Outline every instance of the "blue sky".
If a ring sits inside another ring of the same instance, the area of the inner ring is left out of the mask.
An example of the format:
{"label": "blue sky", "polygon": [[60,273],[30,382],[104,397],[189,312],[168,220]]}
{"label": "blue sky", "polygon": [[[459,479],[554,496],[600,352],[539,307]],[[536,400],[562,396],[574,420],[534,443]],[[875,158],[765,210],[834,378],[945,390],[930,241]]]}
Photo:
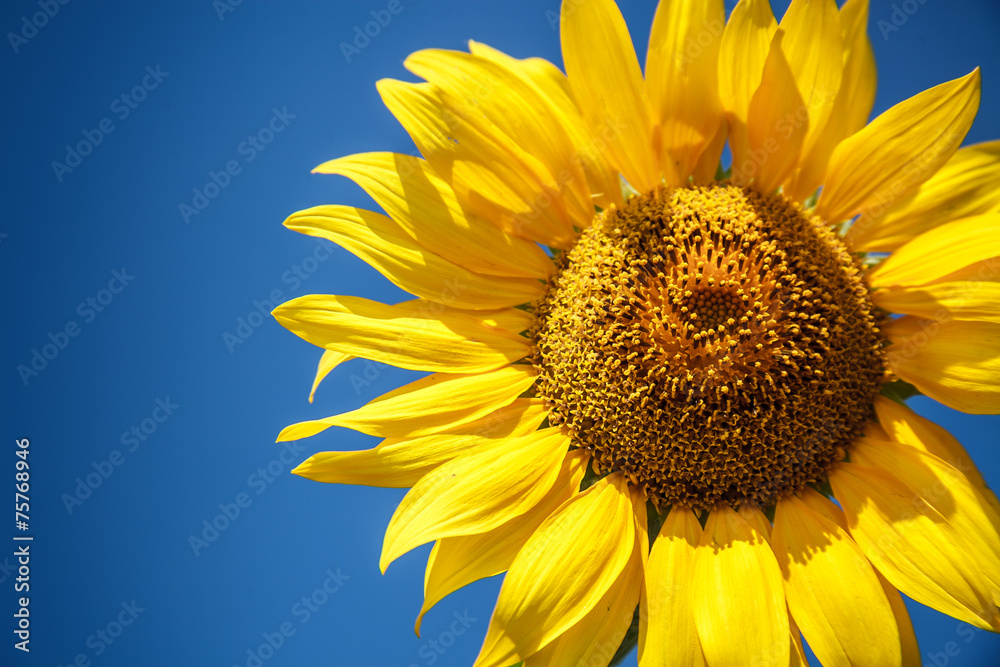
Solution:
{"label": "blue sky", "polygon": [[[353,256],[282,228],[285,216],[325,202],[372,206],[363,193],[346,179],[309,174],[310,168],[333,157],[376,149],[413,153],[413,145],[382,105],[373,84],[382,77],[409,78],[400,61],[420,47],[462,48],[470,37],[521,56],[538,55],[560,63],[555,0],[477,2],[400,0],[388,15],[389,0],[338,2],[69,2],[16,0],[0,7],[0,61],[7,101],[2,107],[4,217],[0,223],[0,266],[8,313],[3,326],[3,480],[13,486],[16,439],[30,438],[31,654],[13,650],[13,546],[0,549],[0,607],[4,612],[0,663],[7,665],[401,665],[470,665],[479,649],[500,581],[482,581],[444,600],[425,619],[422,639],[413,634],[428,546],[401,559],[382,577],[377,566],[383,531],[404,491],[322,485],[290,475],[288,471],[315,450],[371,448],[377,439],[340,429],[286,447],[273,444],[285,424],[352,409],[414,377],[413,373],[351,362],[333,372],[310,405],[306,399],[319,352],[263,315],[279,302],[307,293],[343,293],[392,302],[403,295]],[[983,105],[966,143],[1000,138],[1000,9],[993,0],[873,2],[871,32],[881,74],[876,113],[930,86],[983,67]],[[927,665],[994,665],[1000,640],[917,605],[910,605]],[[961,415],[923,398],[913,407],[950,429],[969,449],[994,488],[1000,486],[999,417]],[[643,58],[654,2],[620,3]],[[391,19],[374,38],[345,50],[373,14]],[[36,359],[37,376],[17,371],[32,364],[35,349],[51,357]]]}

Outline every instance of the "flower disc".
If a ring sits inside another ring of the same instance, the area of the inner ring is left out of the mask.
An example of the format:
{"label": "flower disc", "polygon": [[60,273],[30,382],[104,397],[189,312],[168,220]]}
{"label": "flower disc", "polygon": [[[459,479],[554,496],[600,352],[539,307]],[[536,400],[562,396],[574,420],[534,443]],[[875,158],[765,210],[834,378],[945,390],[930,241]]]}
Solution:
{"label": "flower disc", "polygon": [[621,470],[661,508],[672,504],[708,509],[723,501],[765,506],[811,482],[818,481],[861,432],[885,375],[883,340],[859,265],[825,224],[778,195],[770,196],[724,184],[657,191],[630,199],[623,208],[605,210],[561,261],[550,291],[536,307],[533,362],[539,371],[538,393],[551,403],[550,422],[568,427],[575,445],[593,452],[595,468],[603,472]]}

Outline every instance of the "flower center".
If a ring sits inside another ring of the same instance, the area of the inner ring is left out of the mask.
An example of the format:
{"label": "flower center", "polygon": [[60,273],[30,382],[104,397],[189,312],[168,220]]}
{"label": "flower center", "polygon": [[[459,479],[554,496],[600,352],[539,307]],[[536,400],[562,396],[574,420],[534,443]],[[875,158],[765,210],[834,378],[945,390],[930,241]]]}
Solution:
{"label": "flower center", "polygon": [[591,451],[597,472],[622,471],[661,508],[677,504],[698,509],[747,502],[763,507],[821,478],[861,432],[885,375],[883,342],[859,265],[821,220],[809,217],[779,195],[769,196],[723,184],[658,191],[630,199],[621,209],[604,211],[559,262],[559,270],[548,293],[536,307],[533,362],[539,371],[538,393],[550,403],[550,423],[568,427],[575,445]]}

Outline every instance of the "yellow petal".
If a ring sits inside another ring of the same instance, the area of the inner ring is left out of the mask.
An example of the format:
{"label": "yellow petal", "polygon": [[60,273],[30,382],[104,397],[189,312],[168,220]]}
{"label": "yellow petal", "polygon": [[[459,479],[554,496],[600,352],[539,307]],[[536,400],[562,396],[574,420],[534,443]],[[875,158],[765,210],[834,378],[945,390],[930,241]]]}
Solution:
{"label": "yellow petal", "polygon": [[919,667],[923,664],[917,640],[907,608],[898,590],[889,583],[881,574],[876,571],[877,575],[894,614],[900,638],[901,667]]}
{"label": "yellow petal", "polygon": [[740,0],[733,10],[722,39],[719,56],[719,88],[720,100],[727,116],[729,141],[733,156],[734,181],[741,185],[740,175],[746,171],[749,157],[748,116],[752,97],[760,85],[765,64],[777,25],[768,0]]}
{"label": "yellow petal", "polygon": [[506,571],[521,548],[549,515],[578,492],[590,455],[582,450],[575,450],[566,455],[555,483],[541,500],[523,514],[490,531],[484,533],[443,538],[435,544],[428,561],[424,584],[424,602],[416,622],[416,631],[419,636],[422,617],[438,602],[451,593],[477,580],[495,575]]}
{"label": "yellow petal", "polygon": [[389,153],[367,153],[340,158],[321,164],[312,171],[319,173],[343,175],[356,182],[413,238],[424,247],[442,257],[475,272],[490,275],[536,278],[546,277],[552,270],[551,261],[537,245],[527,240],[512,236],[493,224],[466,213],[460,205],[451,187],[424,161],[411,156]]}
{"label": "yellow petal", "polygon": [[528,657],[554,640],[580,621],[600,602],[632,560],[635,549],[635,513],[625,478],[617,473],[599,481],[564,504],[545,521],[517,555],[504,580],[483,647],[474,667],[505,667]]}
{"label": "yellow petal", "polygon": [[737,512],[741,518],[745,521],[769,543],[771,539],[772,527],[771,523],[761,510],[748,504],[743,504]]}
{"label": "yellow petal", "polygon": [[282,442],[310,437],[332,426],[350,428],[370,435],[399,438],[412,437],[447,432],[480,419],[511,403],[534,383],[536,372],[531,366],[514,365],[489,373],[466,375],[434,374],[403,386],[379,397],[356,410],[322,419],[303,422],[289,426],[282,430],[277,441]]}
{"label": "yellow petal", "polygon": [[534,399],[518,399],[509,406],[462,427],[464,434],[443,434],[401,439],[390,437],[371,450],[339,452],[320,452],[312,456],[291,472],[319,482],[402,488],[412,487],[424,475],[438,466],[481,444],[493,442],[495,438],[518,437],[529,435],[540,426],[548,414],[541,402]]}
{"label": "yellow petal", "polygon": [[795,626],[794,619],[789,618],[791,638],[790,655],[790,660],[789,667],[808,667],[809,663],[802,644],[801,635],[799,629]]}
{"label": "yellow petal", "polygon": [[900,663],[900,643],[895,617],[874,569],[844,529],[812,510],[799,498],[789,496],[779,501],[776,508],[772,545],[783,575],[788,606],[797,625],[823,665],[895,665]]}
{"label": "yellow petal", "polygon": [[875,410],[880,423],[892,440],[922,450],[943,460],[964,474],[983,496],[1000,512],[1000,506],[993,492],[989,489],[981,473],[966,450],[954,436],[937,424],[915,413],[909,407],[880,395],[875,402]]}
{"label": "yellow petal", "polygon": [[876,64],[867,31],[869,14],[869,0],[846,0],[840,11],[840,16],[844,54],[844,69],[836,107],[832,114],[843,113],[845,121],[845,136],[849,136],[866,126],[874,104],[877,82]]}
{"label": "yellow petal", "polygon": [[911,490],[913,504],[919,509],[925,504],[933,508],[964,538],[970,549],[975,552],[975,560],[984,576],[991,584],[995,601],[1000,599],[1000,514],[980,493],[964,474],[941,459],[917,448],[897,443],[860,438],[851,446],[851,459],[863,465],[891,470],[896,477]]}
{"label": "yellow petal", "polygon": [[476,309],[503,308],[531,302],[544,291],[546,285],[536,279],[487,276],[474,273],[429,251],[404,232],[393,220],[380,214],[346,206],[319,206],[295,213],[284,222],[285,226],[305,234],[330,240],[362,259],[399,287],[417,296],[459,308]]}
{"label": "yellow petal", "polygon": [[803,201],[817,190],[821,184],[830,158],[837,145],[845,138],[855,133],[867,123],[875,98],[877,78],[874,56],[867,32],[869,0],[848,0],[839,12],[843,52],[843,68],[842,81],[832,109],[823,125],[811,122],[809,138],[801,160],[801,169],[785,187],[786,194],[796,200]]}
{"label": "yellow petal", "polygon": [[[650,119],[642,75],[625,21],[613,0],[590,0],[581,3],[563,2],[560,25],[563,59],[574,97],[593,136],[606,137],[605,154],[634,188],[644,194],[660,184],[660,169],[651,139],[653,124]],[[668,186],[676,183],[676,174],[666,174]]]}
{"label": "yellow petal", "polygon": [[[902,662],[903,667],[920,667],[921,663],[916,639],[910,618],[905,605],[898,591],[886,581],[882,574],[875,570],[877,576],[895,617],[897,627],[900,639]],[[849,532],[846,516],[843,511],[824,496],[807,487],[798,493],[802,502],[812,511],[838,526],[843,530]]]}
{"label": "yellow petal", "polygon": [[962,281],[954,282],[935,283],[916,287],[892,287],[878,290],[871,296],[875,305],[890,312],[913,315],[934,319],[949,319],[983,321],[1000,323],[1000,283],[984,281]]}
{"label": "yellow petal", "polygon": [[680,181],[685,182],[696,166],[699,157],[710,144],[724,122],[718,94],[718,52],[725,26],[725,10],[722,0],[704,0],[700,2],[688,2],[684,0],[662,0],[657,8],[649,41],[645,74],[645,85],[651,107],[652,120],[660,125],[662,145],[660,161],[671,161]]}
{"label": "yellow petal", "polygon": [[887,208],[877,208],[867,211],[851,226],[846,237],[852,248],[861,251],[891,252],[920,235],[947,221],[994,212],[1000,209],[1000,140],[963,147],[958,150],[941,169],[915,191]]}
{"label": "yellow petal", "polygon": [[780,27],[774,35],[764,67],[760,86],[751,99],[748,115],[748,135],[750,151],[746,159],[739,163],[734,162],[733,177],[735,181],[755,184],[757,190],[767,193],[775,190],[796,167],[809,126],[808,108],[798,89],[793,71],[782,44],[787,35]]}
{"label": "yellow petal", "polygon": [[500,328],[489,326],[473,316],[443,312],[436,315],[422,308],[388,305],[356,297],[325,295],[308,295],[291,300],[277,307],[271,314],[286,328],[314,345],[412,370],[455,372],[478,372],[496,369],[526,356],[530,350],[527,339]]}
{"label": "yellow petal", "polygon": [[[782,586],[781,573],[774,555],[764,536],[728,507],[711,510],[699,545],[695,565],[695,581],[694,620],[706,661],[710,665],[745,664],[787,666],[790,660],[789,621]],[[739,641],[734,641],[733,628],[739,628]]]}
{"label": "yellow petal", "polygon": [[317,367],[317,371],[313,382],[309,396],[309,402],[312,403],[319,385],[326,376],[337,366],[344,362],[354,358],[352,355],[342,353],[330,350],[324,350]]}
{"label": "yellow petal", "polygon": [[972,123],[979,105],[980,93],[980,73],[978,68],[967,76],[936,86],[894,106],[874,120],[867,126],[839,144],[831,157],[823,191],[815,212],[830,222],[840,222],[866,209],[894,201],[914,189],[933,175],[957,150]]}
{"label": "yellow petal", "polygon": [[702,533],[701,524],[689,508],[674,507],[666,517],[649,555],[640,606],[638,657],[639,667],[697,667],[705,664],[694,620],[694,573],[695,560]]}
{"label": "yellow petal", "polygon": [[824,137],[842,83],[844,51],[841,20],[835,0],[793,0],[782,20],[779,27],[785,34],[781,47],[792,72],[802,106],[791,110],[791,126],[804,125],[808,128],[801,146],[801,155],[812,153],[820,139]]}
{"label": "yellow petal", "polygon": [[889,322],[882,330],[893,343],[888,349],[887,359],[890,370],[897,376],[916,386],[922,393],[957,410],[973,414],[1000,414],[1000,324],[990,322],[934,321],[907,316]]}
{"label": "yellow petal", "polygon": [[620,206],[624,203],[618,172],[607,161],[602,152],[603,138],[591,135],[575,102],[568,81],[563,73],[553,64],[540,58],[516,59],[486,45],[470,41],[470,50],[473,54],[490,59],[511,70],[530,82],[544,95],[557,111],[586,175],[594,205],[607,208],[612,204]]}
{"label": "yellow petal", "polygon": [[873,288],[895,286],[917,286],[933,282],[974,263],[1000,256],[1000,214],[984,214],[950,222],[934,228],[920,235],[897,250],[870,273],[870,284]]}
{"label": "yellow petal", "polygon": [[[590,219],[593,211],[587,184],[559,112],[535,86],[516,72],[489,59],[462,52],[428,48],[410,55],[404,63],[408,69],[436,86],[446,100],[455,100],[466,106],[465,120],[478,126],[485,120],[508,138],[507,148],[516,147],[519,161],[532,166],[531,173],[552,192],[558,194],[558,200],[543,204],[547,206],[567,206],[571,220]],[[461,111],[461,105],[448,104]]]}
{"label": "yellow petal", "polygon": [[521,437],[482,442],[476,449],[444,463],[421,478],[400,502],[387,528],[380,563],[383,574],[391,562],[416,547],[445,537],[485,533],[521,515],[539,503],[556,481],[570,441],[558,428],[549,428]]}
{"label": "yellow petal", "polygon": [[710,184],[714,181],[720,164],[720,159],[728,138],[728,123],[721,123],[715,135],[706,148],[700,155],[691,175],[694,183],[699,185]]}
{"label": "yellow petal", "polygon": [[630,627],[639,598],[643,580],[644,558],[649,545],[646,530],[645,499],[632,491],[633,507],[636,511],[634,518],[636,525],[634,550],[628,563],[604,595],[583,618],[565,632],[524,661],[524,667],[561,667],[568,665],[607,664],[612,659]]}
{"label": "yellow petal", "polygon": [[937,511],[928,506],[914,507],[911,491],[889,471],[844,462],[829,474],[834,493],[844,510],[852,536],[865,555],[893,586],[920,603],[984,629],[1000,629],[1000,623],[989,595],[989,586],[977,569],[975,561],[964,540]]}
{"label": "yellow petal", "polygon": [[377,86],[385,104],[401,123],[435,171],[449,182],[463,207],[481,217],[501,225],[507,231],[551,246],[568,247],[574,237],[573,226],[556,182],[543,164],[519,147],[476,109],[450,92],[439,90],[427,83],[417,84],[385,79],[378,82]]}
{"label": "yellow petal", "polygon": [[978,261],[965,266],[958,270],[950,273],[938,281],[944,282],[965,281],[969,280],[976,281],[995,281],[1000,280],[1000,256]]}

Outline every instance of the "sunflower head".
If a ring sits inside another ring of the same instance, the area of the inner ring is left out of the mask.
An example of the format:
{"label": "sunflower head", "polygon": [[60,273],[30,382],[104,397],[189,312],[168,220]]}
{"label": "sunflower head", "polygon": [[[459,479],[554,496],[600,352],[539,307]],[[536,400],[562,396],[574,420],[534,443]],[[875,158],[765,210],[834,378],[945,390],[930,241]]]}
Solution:
{"label": "sunflower head", "polygon": [[803,637],[824,665],[918,665],[921,655],[900,593],[984,630],[1000,630],[1000,503],[957,440],[892,397],[915,391],[965,413],[1000,413],[1000,141],[960,148],[979,106],[979,71],[939,85],[870,118],[875,95],[875,65],[867,34],[868,0],[793,0],[779,23],[766,0],[740,0],[727,20],[722,0],[660,0],[643,69],[637,60],[624,19],[612,0],[564,2],[560,27],[565,72],[541,59],[519,60],[472,41],[468,53],[432,49],[412,54],[403,64],[423,82],[379,81],[378,90],[421,154],[368,153],[330,160],[314,170],[354,179],[385,212],[322,205],[290,216],[288,227],[336,242],[416,298],[393,306],[348,296],[308,295],[282,305],[273,313],[289,330],[324,349],[312,390],[340,364],[358,357],[430,374],[348,412],[287,427],[278,440],[305,438],[339,425],[383,439],[373,450],[317,453],[294,472],[319,481],[409,488],[386,530],[380,566],[432,541],[419,620],[446,595],[478,579],[507,572],[476,667],[605,664],[637,642],[641,667],[805,664]]}
{"label": "sunflower head", "polygon": [[575,445],[593,453],[596,471],[621,471],[659,507],[681,505],[703,509],[725,502],[767,507],[777,499],[819,480],[862,430],[885,375],[883,341],[858,261],[828,227],[782,197],[721,183],[655,191],[603,212],[558,263],[559,270],[548,293],[535,309],[537,320],[530,333],[536,345],[532,360],[539,373],[537,391],[550,405],[549,423],[567,426]]}

